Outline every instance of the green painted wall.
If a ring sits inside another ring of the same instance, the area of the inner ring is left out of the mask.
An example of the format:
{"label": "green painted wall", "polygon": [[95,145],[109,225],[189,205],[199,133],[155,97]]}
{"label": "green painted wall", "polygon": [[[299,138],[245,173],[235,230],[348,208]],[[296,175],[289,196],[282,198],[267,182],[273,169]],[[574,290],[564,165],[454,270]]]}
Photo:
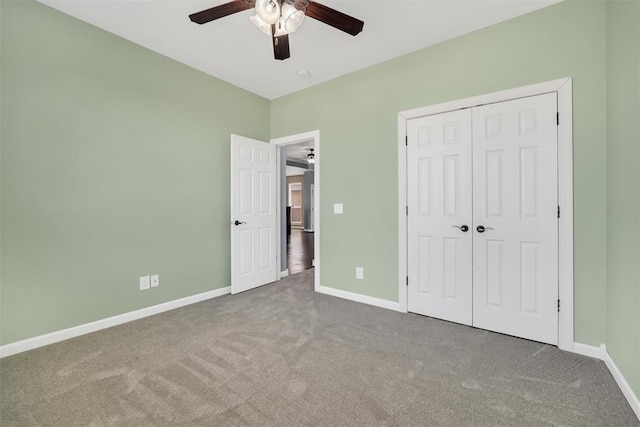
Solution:
{"label": "green painted wall", "polygon": [[[271,137],[278,137],[314,129],[321,129],[321,281],[323,285],[397,302],[397,113],[404,110],[564,77],[574,77],[574,123],[575,301],[576,341],[597,346],[605,340],[606,294],[606,227],[607,221],[606,154],[605,3],[600,1],[567,1],[518,18],[345,76],[273,101],[271,112]],[[332,204],[341,201],[345,204],[345,215],[332,215]],[[355,280],[355,266],[365,267],[365,280]]]}
{"label": "green painted wall", "polygon": [[607,349],[636,394],[640,396],[640,175],[638,171],[640,162],[640,1],[607,1],[607,96],[608,140],[608,242]]}
{"label": "green painted wall", "polygon": [[[0,178],[0,295],[1,345],[229,285],[229,133],[237,133],[261,139],[321,129],[322,195],[322,285],[397,301],[397,176],[396,123],[398,111],[568,76],[574,77],[574,126],[576,341],[597,346],[603,341],[637,394],[640,389],[640,285],[640,176],[638,172],[640,128],[640,3],[633,1],[568,1],[270,102],[203,74],[32,1],[2,1],[0,8]],[[159,272],[161,288],[138,292],[137,276]],[[336,216],[331,213],[333,202],[344,202],[346,215]],[[365,266],[365,281],[354,279],[354,266]]]}
{"label": "green painted wall", "polygon": [[[2,75],[1,241],[2,335],[0,343],[4,344],[230,285],[229,225],[229,134],[234,133],[264,139],[269,137],[269,101],[194,70],[33,1],[1,1]],[[138,290],[138,276],[159,272],[161,287],[143,292]]]}

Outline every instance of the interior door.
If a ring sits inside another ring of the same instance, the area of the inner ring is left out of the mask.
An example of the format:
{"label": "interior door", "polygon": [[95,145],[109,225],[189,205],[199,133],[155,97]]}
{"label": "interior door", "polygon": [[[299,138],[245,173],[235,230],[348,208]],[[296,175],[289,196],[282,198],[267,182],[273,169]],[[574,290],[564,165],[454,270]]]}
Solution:
{"label": "interior door", "polygon": [[471,111],[467,109],[408,121],[408,168],[408,311],[468,325],[472,324],[472,234],[471,229],[472,211],[471,154]]}
{"label": "interior door", "polygon": [[473,244],[473,326],[556,345],[558,340],[558,316],[557,309],[558,287],[557,148],[557,98],[553,93],[473,108],[473,211],[474,215]]}
{"label": "interior door", "polygon": [[231,294],[237,293],[276,281],[277,277],[276,248],[276,233],[277,215],[275,203],[276,199],[276,146],[260,141],[236,135],[231,135],[231,259],[232,263],[231,286]]}

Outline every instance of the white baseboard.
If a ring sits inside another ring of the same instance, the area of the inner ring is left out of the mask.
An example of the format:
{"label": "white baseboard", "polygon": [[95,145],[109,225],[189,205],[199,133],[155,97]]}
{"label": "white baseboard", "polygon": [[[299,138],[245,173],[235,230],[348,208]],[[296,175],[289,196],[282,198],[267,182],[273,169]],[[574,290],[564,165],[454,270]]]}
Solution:
{"label": "white baseboard", "polygon": [[640,400],[624,377],[623,375],[611,357],[606,349],[606,345],[601,343],[601,350],[605,364],[606,364],[617,383],[639,420],[640,420]]}
{"label": "white baseboard", "polygon": [[0,346],[0,358],[6,357],[37,348],[104,329],[185,306],[222,296],[230,293],[230,287],[225,287],[211,291],[163,303],[149,307],[126,313],[107,318],[70,328]]}
{"label": "white baseboard", "polygon": [[341,298],[374,306],[401,312],[399,303],[363,295],[329,287],[317,285],[315,288],[316,292]]}
{"label": "white baseboard", "polygon": [[289,270],[287,269],[285,270],[280,272],[279,274],[279,278],[283,278],[289,276]]}
{"label": "white baseboard", "polygon": [[606,349],[606,345],[602,343],[599,347],[578,343],[574,343],[574,351],[575,353],[599,359],[605,362],[605,363],[632,409],[640,421],[640,400],[624,377],[622,373],[617,366]]}
{"label": "white baseboard", "polygon": [[603,360],[602,350],[600,347],[594,346],[578,343],[574,343],[574,348],[573,352],[579,354],[586,356],[592,357],[598,359]]}

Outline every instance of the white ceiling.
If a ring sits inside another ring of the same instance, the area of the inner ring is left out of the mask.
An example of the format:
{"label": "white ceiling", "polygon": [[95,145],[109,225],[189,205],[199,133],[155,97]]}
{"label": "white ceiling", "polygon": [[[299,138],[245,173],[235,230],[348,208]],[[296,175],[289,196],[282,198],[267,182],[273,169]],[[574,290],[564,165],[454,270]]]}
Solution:
{"label": "white ceiling", "polygon": [[286,176],[295,176],[304,175],[304,173],[308,170],[306,169],[305,169],[293,166],[286,166]]}
{"label": "white ceiling", "polygon": [[[321,0],[320,3],[365,21],[364,31],[354,37],[312,19],[305,19],[300,28],[290,36],[291,58],[284,61],[274,61],[270,37],[259,31],[249,20],[252,11],[245,11],[202,25],[192,23],[188,18],[189,14],[225,3],[230,0],[38,0],[45,4],[199,70],[269,99],[273,99],[337,77],[515,17],[561,1],[555,0]],[[302,69],[309,71],[311,77],[304,79],[297,74]]]}

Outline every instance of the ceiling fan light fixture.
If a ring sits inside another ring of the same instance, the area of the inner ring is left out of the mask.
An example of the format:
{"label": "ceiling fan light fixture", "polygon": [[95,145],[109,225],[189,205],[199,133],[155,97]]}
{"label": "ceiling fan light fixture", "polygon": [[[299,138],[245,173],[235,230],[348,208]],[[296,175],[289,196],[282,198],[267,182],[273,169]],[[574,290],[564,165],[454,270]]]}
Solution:
{"label": "ceiling fan light fixture", "polygon": [[276,24],[280,18],[281,14],[280,5],[277,0],[256,0],[255,6],[256,14],[265,24],[270,25]]}
{"label": "ceiling fan light fixture", "polygon": [[307,156],[307,161],[309,164],[313,164],[315,163],[315,159],[314,150],[312,147],[310,150],[310,152]]}
{"label": "ceiling fan light fixture", "polygon": [[268,35],[271,35],[271,26],[262,21],[258,15],[254,15],[249,18],[255,26],[259,29],[264,33]]}
{"label": "ceiling fan light fixture", "polygon": [[305,14],[303,10],[300,10],[288,3],[284,3],[282,6],[282,12],[281,19],[282,27],[288,34],[296,30],[304,20]]}
{"label": "ceiling fan light fixture", "polygon": [[293,32],[294,31],[286,31],[284,23],[282,17],[276,25],[275,34],[276,37],[287,35]]}

